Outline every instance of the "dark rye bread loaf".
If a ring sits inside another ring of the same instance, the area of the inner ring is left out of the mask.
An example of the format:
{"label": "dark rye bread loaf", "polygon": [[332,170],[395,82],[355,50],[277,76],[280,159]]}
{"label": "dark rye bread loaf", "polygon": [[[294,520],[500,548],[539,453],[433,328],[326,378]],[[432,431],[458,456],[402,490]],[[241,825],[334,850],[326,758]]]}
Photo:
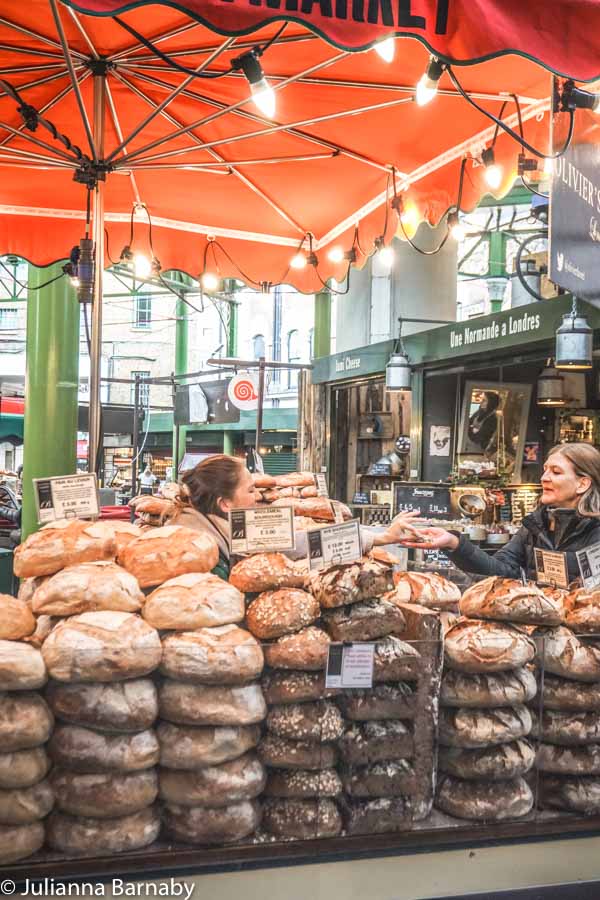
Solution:
{"label": "dark rye bread loaf", "polygon": [[525,775],[532,767],[535,761],[535,751],[529,742],[523,739],[491,747],[475,750],[440,746],[438,756],[438,771],[463,779],[470,780],[488,779],[492,781],[510,779]]}
{"label": "dark rye bread loaf", "polygon": [[324,700],[309,703],[275,706],[270,709],[267,716],[267,727],[270,732],[286,739],[303,741],[326,742],[337,740],[343,734],[343,721],[340,711],[333,702]]}
{"label": "dark rye bread loaf", "polygon": [[273,705],[312,701],[318,700],[337,695],[342,692],[337,689],[325,689],[325,672],[314,672],[287,670],[269,670],[264,673],[261,683],[264,696],[268,705]]}
{"label": "dark rye bread loaf", "polygon": [[334,641],[368,641],[384,637],[393,633],[399,634],[406,628],[406,622],[400,607],[391,599],[381,598],[341,607],[323,613],[324,626]]}
{"label": "dark rye bread loaf", "polygon": [[342,737],[338,740],[338,746],[341,758],[348,766],[366,766],[376,763],[399,759],[407,759],[412,757],[414,752],[414,741],[412,733],[402,721],[373,721],[362,723],[353,723],[347,726]]}
{"label": "dark rye bread loaf", "polygon": [[545,806],[567,810],[577,813],[588,815],[598,814],[600,810],[600,778],[588,777],[560,777],[544,775],[540,778],[539,791],[541,803]]}
{"label": "dark rye bread loaf", "polygon": [[525,816],[531,811],[534,801],[532,792],[525,780],[521,778],[498,781],[471,781],[454,778],[448,775],[442,775],[438,783],[435,805],[438,809],[456,818],[484,821],[498,821]]}
{"label": "dark rye bread loaf", "polygon": [[519,668],[533,660],[536,650],[534,642],[523,632],[517,628],[506,623],[465,619],[461,619],[446,632],[444,648],[445,666],[460,672],[485,674],[511,670]]}
{"label": "dark rye bread loaf", "polygon": [[349,835],[374,834],[389,833],[404,830],[412,825],[413,813],[410,802],[404,797],[395,797],[393,798],[378,798],[373,800],[345,799],[342,805],[343,818],[346,831]]}
{"label": "dark rye bread loaf", "polygon": [[423,661],[420,653],[416,646],[406,642],[393,635],[389,635],[376,643],[374,658],[373,681],[376,683],[389,681],[394,682],[406,680],[413,681],[418,679],[423,669]]}
{"label": "dark rye bread loaf", "polygon": [[305,839],[334,837],[340,834],[342,827],[342,821],[338,808],[333,800],[325,798],[321,799],[272,799],[264,800],[262,824],[265,831],[276,837]]}
{"label": "dark rye bread loaf", "polygon": [[459,604],[460,614],[472,618],[499,620],[525,624],[558,625],[564,621],[564,593],[550,589],[545,589],[532,582],[523,585],[520,581],[499,577],[490,577],[473,585],[464,592]]}
{"label": "dark rye bread loaf", "polygon": [[335,608],[383,596],[393,588],[393,572],[391,564],[367,557],[352,563],[334,566],[328,569],[315,572],[309,576],[309,584],[311,592],[325,609]]}
{"label": "dark rye bread loaf", "polygon": [[416,692],[410,684],[400,681],[396,683],[387,683],[375,684],[372,689],[359,689],[342,692],[336,702],[347,718],[353,721],[363,721],[406,718],[414,715],[416,708]]}
{"label": "dark rye bread loaf", "polygon": [[533,699],[537,692],[537,684],[534,672],[527,668],[524,667],[506,672],[470,674],[448,669],[443,673],[441,685],[440,700],[442,705],[450,707],[491,708],[525,704]]}
{"label": "dark rye bread loaf", "polygon": [[314,770],[328,769],[336,765],[338,757],[336,745],[332,743],[319,743],[285,739],[273,734],[266,734],[259,743],[257,750],[259,757],[263,763],[271,768]]}
{"label": "dark rye bread loaf", "polygon": [[568,775],[595,775],[600,776],[600,744],[590,744],[567,747],[541,742],[537,746],[536,763],[540,771],[553,774]]}
{"label": "dark rye bread loaf", "polygon": [[410,795],[415,785],[415,776],[412,763],[407,760],[399,759],[350,768],[342,773],[342,779],[345,793],[350,797],[362,799],[370,799],[380,797],[394,797]]}
{"label": "dark rye bread loaf", "polygon": [[561,710],[566,712],[593,711],[600,712],[600,682],[588,683],[572,681],[547,674],[543,678],[542,691],[542,701],[545,709]]}
{"label": "dark rye bread loaf", "polygon": [[568,746],[600,742],[600,713],[591,711],[585,712],[565,712],[547,709],[543,711],[540,719],[534,714],[534,720],[533,733],[544,742]]}
{"label": "dark rye bread loaf", "polygon": [[445,708],[440,710],[439,729],[439,743],[445,746],[472,749],[487,747],[491,745],[506,743],[527,736],[532,728],[532,715],[526,706],[485,709],[457,709]]}
{"label": "dark rye bread loaf", "polygon": [[297,799],[327,797],[338,797],[342,791],[342,782],[336,770],[331,768],[320,770],[275,770],[269,774],[265,788],[264,795],[268,797]]}

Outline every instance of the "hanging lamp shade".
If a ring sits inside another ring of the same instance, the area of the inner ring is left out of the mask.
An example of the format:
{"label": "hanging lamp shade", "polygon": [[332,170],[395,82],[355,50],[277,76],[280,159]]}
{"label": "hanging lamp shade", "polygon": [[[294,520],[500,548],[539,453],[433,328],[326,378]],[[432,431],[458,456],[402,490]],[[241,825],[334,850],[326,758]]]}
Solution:
{"label": "hanging lamp shade", "polygon": [[563,316],[563,320],[556,333],[556,350],[555,357],[557,369],[583,370],[592,368],[593,332],[584,316],[578,314],[575,299],[572,311]]}
{"label": "hanging lamp shade", "polygon": [[565,405],[564,377],[560,373],[553,364],[553,360],[548,360],[547,364],[538,377],[537,386],[537,405],[541,406],[556,407]]}

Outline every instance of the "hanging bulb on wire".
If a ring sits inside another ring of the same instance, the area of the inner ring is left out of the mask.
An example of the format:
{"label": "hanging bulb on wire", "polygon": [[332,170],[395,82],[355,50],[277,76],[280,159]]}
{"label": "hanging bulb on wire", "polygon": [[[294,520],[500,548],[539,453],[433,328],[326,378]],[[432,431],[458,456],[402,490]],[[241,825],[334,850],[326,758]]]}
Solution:
{"label": "hanging bulb on wire", "polygon": [[307,259],[306,255],[302,252],[297,252],[292,258],[290,262],[291,268],[299,270],[305,268],[307,264]]}
{"label": "hanging bulb on wire", "polygon": [[342,247],[338,246],[334,246],[329,250],[327,255],[329,260],[333,263],[337,264],[343,262],[345,258],[345,253]]}
{"label": "hanging bulb on wire", "polygon": [[374,48],[377,53],[384,62],[389,63],[393,61],[395,53],[395,43],[394,38],[388,38],[382,41],[381,41],[374,45]]}
{"label": "hanging bulb on wire", "polygon": [[384,244],[384,237],[382,236],[375,239],[376,256],[378,261],[383,267],[391,269],[394,263],[395,255],[393,248]]}
{"label": "hanging bulb on wire", "polygon": [[502,169],[495,161],[495,156],[493,148],[492,147],[485,149],[482,153],[482,161],[485,168],[485,179],[487,184],[491,189],[496,190],[501,186],[503,174]]}
{"label": "hanging bulb on wire", "polygon": [[417,84],[415,96],[416,101],[419,106],[423,106],[430,102],[437,94],[439,81],[444,70],[444,64],[434,56],[431,55],[426,71]]}
{"label": "hanging bulb on wire", "polygon": [[460,222],[458,212],[457,211],[448,213],[447,222],[451,237],[458,242],[460,242],[464,240],[467,235],[463,226]]}
{"label": "hanging bulb on wire", "polygon": [[543,165],[543,174],[546,176],[550,176],[553,174],[554,164],[554,160],[550,157],[545,157]]}
{"label": "hanging bulb on wire", "polygon": [[146,278],[151,274],[152,268],[151,262],[145,254],[136,253],[133,258],[133,266],[135,275],[142,278]]}
{"label": "hanging bulb on wire", "polygon": [[209,291],[213,291],[217,290],[219,283],[219,279],[214,273],[210,272],[204,272],[201,279],[203,288]]}
{"label": "hanging bulb on wire", "polygon": [[276,107],[276,100],[275,93],[265,77],[259,58],[257,50],[253,49],[231,61],[234,70],[241,70],[249,83],[253,101],[262,113],[269,118],[274,118]]}

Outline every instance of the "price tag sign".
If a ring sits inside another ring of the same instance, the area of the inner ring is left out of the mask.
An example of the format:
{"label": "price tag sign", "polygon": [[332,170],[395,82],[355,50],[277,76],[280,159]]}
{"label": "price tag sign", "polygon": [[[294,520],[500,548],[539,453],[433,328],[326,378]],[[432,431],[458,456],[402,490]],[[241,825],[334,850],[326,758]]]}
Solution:
{"label": "price tag sign", "polygon": [[587,548],[576,552],[577,559],[582,578],[583,584],[587,590],[591,590],[600,585],[600,543],[597,543]]}
{"label": "price tag sign", "polygon": [[295,549],[295,537],[293,507],[289,506],[230,510],[229,514],[230,524],[231,546],[232,553],[245,553],[259,551],[283,551]]}
{"label": "price tag sign", "polygon": [[59,519],[82,518],[97,518],[100,514],[98,495],[97,480],[95,473],[78,475],[64,476],[41,479],[33,479],[38,523],[42,525]]}
{"label": "price tag sign", "polygon": [[375,644],[371,643],[354,642],[349,644],[333,643],[329,645],[326,673],[326,688],[373,688],[373,676]]}
{"label": "price tag sign", "polygon": [[328,488],[325,473],[320,472],[315,474],[315,482],[319,496],[325,497],[329,497]]}
{"label": "price tag sign", "polygon": [[340,524],[344,523],[343,508],[342,504],[338,501],[334,500],[329,500],[334,514],[334,519],[335,523]]}
{"label": "price tag sign", "polygon": [[535,550],[535,558],[537,574],[537,583],[544,585],[549,585],[566,589],[569,587],[569,580],[565,553],[544,550],[537,548]]}
{"label": "price tag sign", "polygon": [[310,570],[325,568],[332,565],[349,563],[361,558],[362,554],[359,521],[355,519],[344,523],[308,531],[308,542],[309,566]]}

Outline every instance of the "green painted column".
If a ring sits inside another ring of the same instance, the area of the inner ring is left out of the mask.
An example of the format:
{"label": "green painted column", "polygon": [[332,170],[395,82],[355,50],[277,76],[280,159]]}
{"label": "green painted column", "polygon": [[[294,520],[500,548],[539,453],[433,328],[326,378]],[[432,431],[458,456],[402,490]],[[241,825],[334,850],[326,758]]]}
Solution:
{"label": "green painted column", "polygon": [[79,323],[80,311],[75,292],[66,276],[39,290],[34,289],[62,272],[62,263],[43,268],[29,266],[29,282],[26,343],[26,384],[24,430],[23,507],[22,533],[24,538],[38,529],[32,482],[33,478],[74,474],[76,470],[76,458],[79,357]]}
{"label": "green painted column", "polygon": [[[237,302],[233,301],[229,303],[229,312],[227,342],[227,356],[231,358],[237,357],[238,347],[237,337],[238,335],[238,306]],[[234,433],[230,430],[224,430],[223,435],[223,454],[234,456]]]}
{"label": "green painted column", "polygon": [[[491,231],[489,238],[489,252],[488,275],[489,280],[488,285],[490,292],[490,305],[492,313],[500,312],[502,307],[503,291],[503,286],[506,282],[507,274],[506,266],[508,237],[506,233],[499,231]],[[493,285],[494,290],[492,292],[492,281],[497,281],[497,285]]]}
{"label": "green painted column", "polygon": [[323,291],[315,295],[314,310],[313,358],[317,358],[330,355],[331,351],[331,294],[327,291]]}
{"label": "green painted column", "polygon": [[[174,374],[178,375],[186,373],[188,364],[188,316],[189,308],[179,297],[176,302],[175,351]],[[172,454],[173,458],[173,479],[177,480],[178,467],[186,450],[186,440],[187,430],[186,426],[179,426],[179,435],[178,458],[176,459],[177,450],[175,428],[173,430]],[[189,278],[181,273],[177,273],[177,278],[184,286],[189,284]]]}

